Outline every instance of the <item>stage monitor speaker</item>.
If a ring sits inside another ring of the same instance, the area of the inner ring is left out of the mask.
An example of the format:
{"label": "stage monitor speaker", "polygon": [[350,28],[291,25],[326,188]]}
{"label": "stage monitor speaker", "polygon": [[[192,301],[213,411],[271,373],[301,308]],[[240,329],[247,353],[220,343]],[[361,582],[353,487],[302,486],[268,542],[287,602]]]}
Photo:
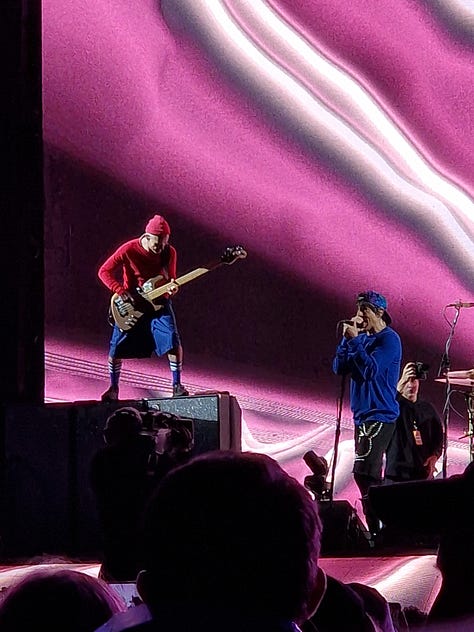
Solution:
{"label": "stage monitor speaker", "polygon": [[340,556],[351,555],[357,552],[368,552],[369,548],[369,542],[365,534],[366,530],[363,524],[360,520],[354,507],[347,500],[335,500],[331,501],[321,501],[318,505],[323,528],[321,543],[321,556]]}
{"label": "stage monitor speaker", "polygon": [[216,392],[181,398],[164,398],[120,401],[112,403],[88,402],[36,405],[15,405],[4,407],[2,429],[1,507],[2,515],[1,537],[4,558],[30,557],[43,554],[66,555],[78,557],[95,556],[100,549],[100,534],[94,497],[89,482],[89,473],[92,457],[104,445],[103,432],[107,418],[118,408],[131,405],[142,412],[159,410],[192,419],[194,435],[193,455],[215,450],[241,450],[241,412],[236,398],[227,393]]}

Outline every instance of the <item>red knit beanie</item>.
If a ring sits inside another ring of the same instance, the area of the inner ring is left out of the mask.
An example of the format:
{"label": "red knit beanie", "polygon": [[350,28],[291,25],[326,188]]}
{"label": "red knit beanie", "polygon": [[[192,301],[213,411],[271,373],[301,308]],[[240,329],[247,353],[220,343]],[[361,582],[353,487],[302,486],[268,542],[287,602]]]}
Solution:
{"label": "red knit beanie", "polygon": [[168,222],[160,215],[154,215],[154,217],[149,220],[145,228],[145,233],[148,233],[154,235],[170,234],[170,228]]}

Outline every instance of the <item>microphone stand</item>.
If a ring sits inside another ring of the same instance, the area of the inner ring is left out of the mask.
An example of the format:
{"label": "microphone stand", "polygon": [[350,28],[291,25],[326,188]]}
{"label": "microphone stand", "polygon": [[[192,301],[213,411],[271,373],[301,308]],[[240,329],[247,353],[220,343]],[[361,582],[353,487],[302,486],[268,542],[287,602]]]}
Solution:
{"label": "microphone stand", "polygon": [[443,410],[443,445],[442,449],[443,453],[442,466],[442,474],[443,478],[447,478],[447,460],[448,434],[450,411],[450,407],[451,387],[447,373],[451,365],[449,354],[450,347],[453,339],[456,325],[459,318],[461,304],[453,305],[456,311],[453,321],[450,324],[450,331],[445,346],[445,350],[443,354],[438,372],[438,377],[445,376],[446,380],[445,395],[445,402]]}
{"label": "microphone stand", "polygon": [[338,448],[340,440],[342,415],[346,381],[347,375],[345,372],[341,377],[339,396],[337,400],[336,426],[335,431],[333,455],[333,459],[331,471],[331,480],[328,492],[328,499],[332,506],[333,501],[335,477],[338,453]]}

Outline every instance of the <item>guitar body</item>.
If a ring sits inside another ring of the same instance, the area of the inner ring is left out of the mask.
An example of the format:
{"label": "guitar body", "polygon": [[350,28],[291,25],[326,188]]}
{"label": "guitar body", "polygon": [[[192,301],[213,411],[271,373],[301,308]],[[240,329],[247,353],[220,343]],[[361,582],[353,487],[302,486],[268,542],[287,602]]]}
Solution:
{"label": "guitar body", "polygon": [[111,297],[110,310],[113,319],[116,325],[123,331],[129,331],[137,324],[141,317],[146,314],[151,317],[156,312],[160,311],[163,307],[162,303],[158,302],[159,299],[148,297],[148,294],[164,283],[163,277],[159,275],[145,282],[142,287],[138,289],[133,304],[129,301],[124,300],[120,295],[116,293]]}
{"label": "guitar body", "polygon": [[167,293],[173,293],[179,285],[183,285],[222,265],[232,265],[236,260],[247,258],[247,253],[242,246],[231,246],[226,248],[220,259],[205,266],[197,268],[174,280],[167,281],[160,275],[145,282],[142,287],[137,290],[133,303],[124,299],[116,293],[112,296],[110,304],[110,313],[116,325],[124,332],[130,331],[146,313],[151,317],[163,307],[162,300]]}

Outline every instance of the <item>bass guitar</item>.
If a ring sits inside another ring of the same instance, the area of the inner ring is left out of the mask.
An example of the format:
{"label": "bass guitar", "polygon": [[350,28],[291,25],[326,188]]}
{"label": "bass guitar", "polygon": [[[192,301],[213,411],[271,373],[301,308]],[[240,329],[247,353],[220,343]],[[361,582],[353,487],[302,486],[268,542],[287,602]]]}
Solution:
{"label": "bass guitar", "polygon": [[247,257],[247,252],[241,245],[232,247],[227,247],[219,259],[209,264],[195,269],[174,280],[163,283],[163,277],[159,275],[146,281],[141,287],[137,289],[133,301],[122,298],[118,293],[113,294],[110,304],[110,313],[114,323],[123,331],[130,331],[145,314],[152,315],[162,309],[163,305],[160,301],[165,294],[173,292],[174,287],[183,285],[213,270],[222,265],[230,265],[239,260]]}

